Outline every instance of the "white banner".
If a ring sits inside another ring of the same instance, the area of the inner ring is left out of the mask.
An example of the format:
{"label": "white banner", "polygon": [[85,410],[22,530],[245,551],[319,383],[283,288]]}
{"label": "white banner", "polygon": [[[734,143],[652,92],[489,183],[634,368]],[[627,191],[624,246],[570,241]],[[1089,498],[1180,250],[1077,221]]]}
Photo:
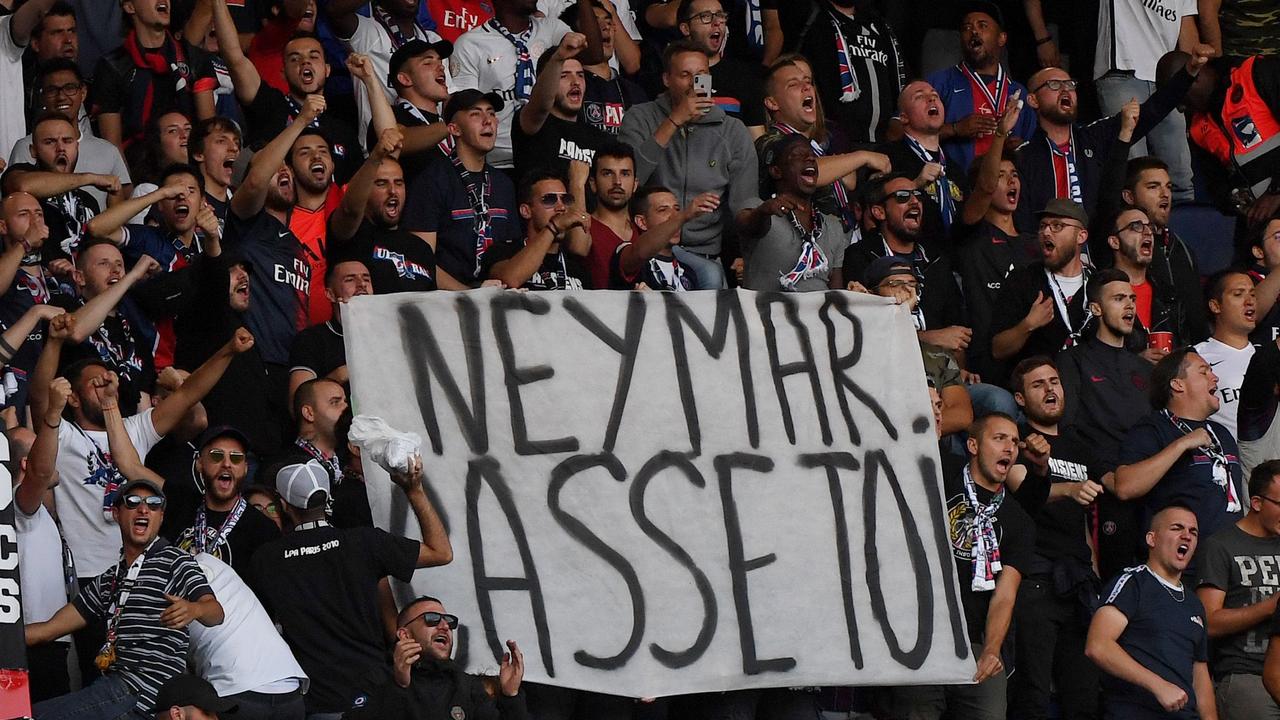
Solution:
{"label": "white banner", "polygon": [[[439,597],[463,622],[456,654],[471,670],[495,671],[504,640],[516,639],[526,656],[527,680],[637,697],[776,686],[957,683],[970,681],[973,669],[947,536],[936,443],[919,350],[908,311],[881,298],[843,292],[797,294],[753,293],[520,292],[485,290],[356,297],[343,316],[355,411],[422,435],[429,493],[446,522],[455,554],[451,565],[416,572],[413,591]],[[371,505],[379,524],[395,533],[419,537],[407,505],[382,470],[366,466]]]}

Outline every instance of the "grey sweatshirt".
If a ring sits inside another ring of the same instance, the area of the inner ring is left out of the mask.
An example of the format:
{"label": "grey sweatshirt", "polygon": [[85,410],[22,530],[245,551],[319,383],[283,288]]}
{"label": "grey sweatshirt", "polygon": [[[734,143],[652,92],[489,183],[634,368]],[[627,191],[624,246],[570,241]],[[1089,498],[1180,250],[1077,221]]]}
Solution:
{"label": "grey sweatshirt", "polygon": [[722,230],[739,210],[759,205],[757,156],[749,132],[740,120],[728,116],[718,107],[711,109],[706,115],[678,130],[666,147],[659,146],[654,137],[659,126],[671,111],[670,100],[664,92],[657,100],[633,106],[626,111],[618,138],[635,149],[637,181],[644,185],[662,185],[673,191],[683,207],[702,192],[714,192],[720,195],[721,205],[717,212],[699,217],[685,224],[682,230],[680,244],[688,249],[707,255],[720,255]]}

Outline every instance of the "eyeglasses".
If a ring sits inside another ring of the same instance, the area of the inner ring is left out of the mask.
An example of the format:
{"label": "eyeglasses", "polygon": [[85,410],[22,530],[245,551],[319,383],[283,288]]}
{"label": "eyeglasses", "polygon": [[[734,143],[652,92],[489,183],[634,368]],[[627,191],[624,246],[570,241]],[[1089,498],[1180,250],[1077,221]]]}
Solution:
{"label": "eyeglasses", "polygon": [[151,510],[155,511],[159,511],[164,509],[166,502],[163,497],[151,495],[151,496],[128,495],[124,497],[123,504],[126,509],[135,510],[144,504]]}
{"label": "eyeglasses", "polygon": [[691,20],[696,19],[702,24],[707,25],[711,24],[715,21],[726,22],[728,17],[728,13],[721,11],[717,12],[711,11],[706,11],[691,16]]}
{"label": "eyeglasses", "polygon": [[268,503],[254,503],[253,507],[270,517],[278,517],[280,513],[278,505],[273,502]]}
{"label": "eyeglasses", "polygon": [[1052,220],[1041,222],[1038,227],[1041,232],[1046,229],[1055,234],[1062,231],[1065,227],[1071,227],[1083,229],[1083,226],[1078,224],[1065,222],[1058,220]]}
{"label": "eyeglasses", "polygon": [[73,82],[60,85],[51,85],[42,87],[41,91],[45,95],[54,96],[60,94],[70,95],[75,93],[83,88],[83,83],[77,82]]}
{"label": "eyeglasses", "polygon": [[544,208],[552,208],[556,206],[559,201],[566,205],[572,205],[574,201],[574,196],[569,193],[562,193],[548,192],[540,196],[539,201]]}
{"label": "eyeglasses", "polygon": [[921,199],[925,196],[925,192],[919,188],[908,190],[900,190],[888,193],[884,196],[884,201],[893,200],[902,204],[908,203],[912,198]]}
{"label": "eyeglasses", "polygon": [[1075,91],[1079,84],[1074,80],[1069,80],[1053,79],[1045,82],[1032,91],[1038,93],[1040,89],[1047,88],[1054,92],[1059,92],[1064,90],[1069,91]]}
{"label": "eyeglasses", "polygon": [[899,279],[895,280],[886,280],[877,287],[884,288],[886,287],[892,289],[904,288],[904,287],[914,291],[918,289],[920,283],[916,280],[910,280]]}
{"label": "eyeglasses", "polygon": [[227,451],[217,448],[207,450],[207,455],[214,463],[221,463],[225,459],[229,458],[233,465],[239,465],[244,462],[246,457],[245,453],[237,451]]}
{"label": "eyeglasses", "polygon": [[1134,221],[1121,226],[1114,231],[1118,233],[1125,230],[1137,233],[1154,233],[1154,226],[1152,223],[1140,221]]}
{"label": "eyeglasses", "polygon": [[429,627],[436,627],[443,619],[451,630],[458,628],[459,618],[454,615],[441,613],[433,611],[428,611],[409,621],[412,622],[421,619]]}

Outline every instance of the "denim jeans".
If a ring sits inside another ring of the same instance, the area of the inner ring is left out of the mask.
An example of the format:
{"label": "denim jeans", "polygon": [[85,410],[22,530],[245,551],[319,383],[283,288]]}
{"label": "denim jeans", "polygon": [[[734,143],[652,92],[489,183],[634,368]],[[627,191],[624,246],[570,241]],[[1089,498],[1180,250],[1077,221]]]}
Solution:
{"label": "denim jeans", "polygon": [[[1148,155],[1156,156],[1168,163],[1170,176],[1173,183],[1173,200],[1181,202],[1194,200],[1190,154],[1185,117],[1176,109],[1166,116],[1145,138],[1134,143],[1131,148],[1130,158]],[[1102,113],[1108,116],[1119,112],[1132,97],[1142,103],[1154,93],[1156,83],[1138,79],[1131,74],[1112,72],[1095,81]]]}
{"label": "denim jeans", "polygon": [[671,248],[674,255],[679,262],[692,275],[694,283],[693,290],[715,290],[727,288],[727,284],[723,267],[718,257],[711,257],[691,251],[681,246],[677,245]]}
{"label": "denim jeans", "polygon": [[136,710],[138,695],[117,675],[108,675],[97,680],[82,690],[38,703],[33,707],[33,714],[36,720],[137,720],[150,717]]}

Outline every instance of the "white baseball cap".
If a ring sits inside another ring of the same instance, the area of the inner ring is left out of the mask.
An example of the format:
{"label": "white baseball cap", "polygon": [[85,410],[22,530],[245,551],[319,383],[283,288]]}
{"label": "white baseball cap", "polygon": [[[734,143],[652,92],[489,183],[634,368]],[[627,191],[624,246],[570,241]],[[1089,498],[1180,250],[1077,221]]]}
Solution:
{"label": "white baseball cap", "polygon": [[291,464],[283,467],[276,473],[276,487],[285,502],[294,507],[304,509],[308,508],[311,498],[318,492],[323,492],[327,498],[331,493],[328,471],[317,461],[313,459],[303,463]]}

